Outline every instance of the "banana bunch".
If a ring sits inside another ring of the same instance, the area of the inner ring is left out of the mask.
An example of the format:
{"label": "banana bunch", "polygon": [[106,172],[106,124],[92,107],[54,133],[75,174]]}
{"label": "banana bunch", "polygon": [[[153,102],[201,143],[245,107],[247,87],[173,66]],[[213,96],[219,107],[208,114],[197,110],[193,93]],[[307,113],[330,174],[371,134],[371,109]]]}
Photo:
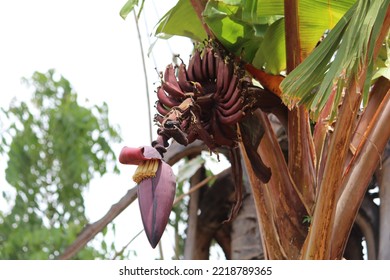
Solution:
{"label": "banana bunch", "polygon": [[157,89],[156,115],[155,120],[159,126],[158,133],[159,137],[155,142],[160,144],[161,149],[168,146],[167,139],[172,138],[181,144],[186,145],[197,139],[201,140],[212,150],[222,146],[232,147],[236,145],[238,138],[236,125],[254,106],[256,102],[256,95],[262,90],[252,85],[250,78],[246,77],[243,68],[228,56],[223,56],[220,52],[216,52],[213,47],[207,46],[202,50],[196,50],[190,60],[187,68],[183,62],[178,66],[168,65],[161,79],[161,84]]}

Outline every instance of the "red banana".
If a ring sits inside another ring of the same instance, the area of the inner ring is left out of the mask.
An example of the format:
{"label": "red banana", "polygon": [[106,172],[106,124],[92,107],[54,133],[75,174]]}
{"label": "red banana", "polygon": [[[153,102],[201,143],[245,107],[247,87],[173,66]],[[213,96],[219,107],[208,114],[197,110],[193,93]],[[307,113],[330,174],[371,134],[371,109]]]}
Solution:
{"label": "red banana", "polygon": [[194,54],[190,60],[188,68],[188,77],[190,81],[198,81],[198,82],[203,80],[202,67],[202,63],[199,51],[197,49]]}
{"label": "red banana", "polygon": [[203,53],[202,62],[202,72],[204,80],[209,80],[208,62],[209,57],[208,54],[208,53],[212,51],[208,48],[205,48]]}
{"label": "red banana", "polygon": [[229,62],[225,64],[225,69],[223,77],[224,81],[223,84],[222,93],[224,94],[227,92],[230,85],[230,82],[234,73],[234,65],[230,60]]}
{"label": "red banana", "polygon": [[237,102],[233,104],[233,106],[226,108],[220,107],[222,106],[217,106],[217,110],[223,115],[227,117],[227,116],[232,115],[243,108],[243,100],[240,98]]}
{"label": "red banana", "polygon": [[217,69],[216,86],[217,90],[215,98],[217,99],[221,97],[226,93],[221,90],[224,88],[224,82],[228,82],[224,80],[225,71],[228,69],[225,69],[225,64],[223,60],[224,59],[219,58],[217,61]]}
{"label": "red banana", "polygon": [[179,86],[178,82],[176,78],[175,69],[173,65],[172,64],[168,64],[165,70],[164,77],[164,81],[170,83],[176,87],[180,87]]}
{"label": "red banana", "polygon": [[237,75],[233,75],[232,80],[231,78],[229,86],[226,92],[224,92],[224,93],[219,100],[220,102],[225,103],[232,98],[232,97],[235,93],[234,92],[238,90],[239,92],[240,90],[238,87],[239,78]]}
{"label": "red banana", "polygon": [[180,103],[181,102],[175,99],[170,95],[166,95],[165,91],[164,91],[163,87],[159,86],[157,90],[157,96],[159,101],[164,105],[170,108],[175,107],[173,106],[178,106]]}
{"label": "red banana", "polygon": [[196,79],[193,81],[197,81],[199,82],[205,80],[204,75],[202,71],[202,61],[200,53],[198,50],[196,50],[194,56],[194,65],[193,63],[194,70],[194,74]]}
{"label": "red banana", "polygon": [[233,138],[226,137],[224,133],[221,129],[224,125],[222,125],[218,122],[216,120],[216,115],[214,114],[212,118],[212,123],[211,121],[212,127],[212,133],[214,137],[215,143],[220,146],[226,146],[230,147],[234,145],[235,142],[234,142]]}
{"label": "red banana", "polygon": [[188,77],[186,67],[186,65],[182,63],[179,65],[178,74],[178,82],[181,89],[185,92],[193,92],[193,87],[192,83],[188,81]]}
{"label": "red banana", "polygon": [[228,116],[224,116],[219,110],[215,110],[218,119],[222,124],[229,125],[235,124],[241,120],[245,113],[240,110],[233,114]]}
{"label": "red banana", "polygon": [[211,82],[215,82],[216,74],[216,59],[213,50],[210,49],[207,54],[208,56],[207,62],[208,64],[208,75]]}
{"label": "red banana", "polygon": [[156,108],[159,113],[164,116],[168,114],[169,112],[169,110],[165,108],[163,104],[159,101],[157,101],[156,104]]}
{"label": "red banana", "polygon": [[162,87],[166,92],[174,98],[178,100],[181,100],[186,97],[185,96],[180,87],[177,83],[177,85],[175,85],[169,82],[163,82]]}

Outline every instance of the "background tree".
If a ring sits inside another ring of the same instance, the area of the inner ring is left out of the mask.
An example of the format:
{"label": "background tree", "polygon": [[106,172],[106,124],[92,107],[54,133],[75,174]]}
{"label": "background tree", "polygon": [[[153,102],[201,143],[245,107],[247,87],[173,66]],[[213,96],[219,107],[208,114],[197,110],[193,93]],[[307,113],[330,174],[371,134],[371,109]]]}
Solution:
{"label": "background tree", "polygon": [[[83,194],[92,178],[105,174],[109,170],[118,172],[115,162],[116,158],[109,144],[110,140],[117,143],[120,139],[118,129],[110,124],[108,118],[108,108],[106,104],[99,106],[80,105],[76,94],[68,81],[53,70],[43,73],[35,72],[31,79],[23,80],[34,89],[30,103],[13,101],[9,108],[2,110],[7,118],[3,123],[10,123],[3,136],[2,148],[7,152],[8,162],[6,173],[6,180],[12,187],[12,191],[3,191],[2,193],[9,206],[9,210],[0,214],[0,259],[52,259],[58,256],[61,251],[73,241],[81,230],[88,222],[85,213]],[[87,246],[74,257],[78,259],[106,258],[109,250],[103,236],[97,246]]]}

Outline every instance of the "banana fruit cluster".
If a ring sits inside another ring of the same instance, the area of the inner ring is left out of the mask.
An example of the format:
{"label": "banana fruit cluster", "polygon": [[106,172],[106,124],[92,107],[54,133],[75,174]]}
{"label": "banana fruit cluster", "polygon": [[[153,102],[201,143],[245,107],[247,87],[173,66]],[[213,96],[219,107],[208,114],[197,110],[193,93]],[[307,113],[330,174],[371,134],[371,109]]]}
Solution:
{"label": "banana fruit cluster", "polygon": [[196,49],[187,66],[182,62],[179,66],[168,65],[161,79],[161,84],[157,89],[157,96],[155,121],[158,125],[158,138],[153,145],[163,153],[168,144],[168,140],[172,138],[182,145],[186,145],[197,139],[202,140],[212,151],[221,146],[233,147],[237,144],[238,136],[236,129],[236,125],[246,114],[252,110],[256,103],[256,96],[262,90],[252,84],[250,78],[246,76],[242,66],[237,63],[230,57],[214,50],[213,46],[207,46],[202,50]]}

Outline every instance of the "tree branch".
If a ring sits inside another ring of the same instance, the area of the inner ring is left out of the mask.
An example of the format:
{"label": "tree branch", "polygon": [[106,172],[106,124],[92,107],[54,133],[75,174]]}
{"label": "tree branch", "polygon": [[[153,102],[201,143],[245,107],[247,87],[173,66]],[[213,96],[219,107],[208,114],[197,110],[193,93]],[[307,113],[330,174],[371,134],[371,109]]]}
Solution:
{"label": "tree branch", "polygon": [[138,185],[129,190],[124,197],[121,198],[116,204],[112,205],[110,209],[101,219],[97,221],[92,224],[87,225],[72,244],[65,250],[63,254],[56,259],[63,260],[69,259],[73,257],[91,240],[100,232],[111,222],[124,210],[137,198],[137,191]]}

